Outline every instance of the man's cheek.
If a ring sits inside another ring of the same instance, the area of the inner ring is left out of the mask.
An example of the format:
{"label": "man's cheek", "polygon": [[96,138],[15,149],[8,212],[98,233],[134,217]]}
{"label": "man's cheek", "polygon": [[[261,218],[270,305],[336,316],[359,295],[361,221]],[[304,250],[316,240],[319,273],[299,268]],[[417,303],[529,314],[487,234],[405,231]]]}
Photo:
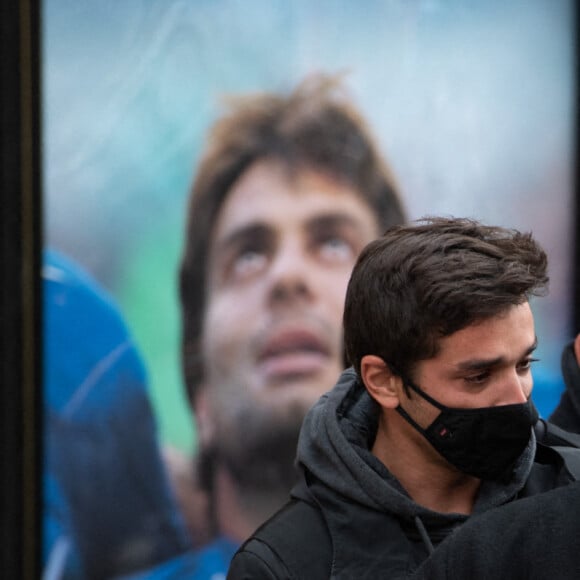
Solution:
{"label": "man's cheek", "polygon": [[244,327],[248,325],[252,320],[260,311],[263,305],[261,300],[259,291],[250,287],[244,287],[220,292],[213,296],[206,312],[206,318],[210,323],[219,324],[226,324]]}

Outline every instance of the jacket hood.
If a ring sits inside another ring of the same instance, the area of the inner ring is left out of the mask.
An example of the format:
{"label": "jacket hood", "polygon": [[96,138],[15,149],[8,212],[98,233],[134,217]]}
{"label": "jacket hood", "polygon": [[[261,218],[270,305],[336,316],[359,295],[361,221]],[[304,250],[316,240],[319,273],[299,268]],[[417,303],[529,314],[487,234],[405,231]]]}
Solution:
{"label": "jacket hood", "polygon": [[[415,503],[388,469],[370,452],[377,431],[380,408],[370,395],[351,367],[343,372],[334,388],[321,397],[305,417],[298,444],[297,462],[311,480],[315,480],[352,502],[371,509],[392,513],[404,519],[419,517],[427,524],[444,521],[463,521],[466,517],[459,514],[440,514]],[[479,512],[504,503],[515,496],[524,485],[532,466],[535,449],[535,438],[531,429],[530,442],[516,464],[512,479],[506,484],[489,481],[483,481],[473,513]]]}

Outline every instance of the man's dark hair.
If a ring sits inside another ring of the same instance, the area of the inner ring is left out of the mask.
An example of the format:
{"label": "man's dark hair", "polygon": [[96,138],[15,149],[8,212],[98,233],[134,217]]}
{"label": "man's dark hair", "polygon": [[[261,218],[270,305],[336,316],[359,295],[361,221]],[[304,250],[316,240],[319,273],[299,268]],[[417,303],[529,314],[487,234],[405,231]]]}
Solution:
{"label": "man's dark hair", "polygon": [[200,345],[205,305],[209,248],[213,230],[221,208],[236,180],[259,159],[280,162],[291,174],[302,169],[311,169],[322,172],[355,189],[375,213],[381,230],[405,221],[405,213],[393,179],[387,165],[380,155],[366,123],[345,96],[336,77],[317,75],[306,80],[289,95],[264,93],[231,99],[230,112],[216,122],[210,133],[207,148],[197,172],[190,196],[185,243],[180,270],[180,294],[182,309],[182,363],[189,401],[193,404],[194,393],[203,377],[203,364]]}
{"label": "man's dark hair", "polygon": [[524,303],[533,295],[546,294],[548,281],[546,254],[530,234],[500,227],[487,226],[469,219],[435,217],[422,219],[410,225],[390,227],[383,236],[367,245],[357,260],[347,290],[344,317],[344,335],[347,357],[359,374],[362,357],[368,354],[379,356],[399,374],[411,377],[415,362],[436,356],[440,339],[479,321],[501,314],[512,306]]}

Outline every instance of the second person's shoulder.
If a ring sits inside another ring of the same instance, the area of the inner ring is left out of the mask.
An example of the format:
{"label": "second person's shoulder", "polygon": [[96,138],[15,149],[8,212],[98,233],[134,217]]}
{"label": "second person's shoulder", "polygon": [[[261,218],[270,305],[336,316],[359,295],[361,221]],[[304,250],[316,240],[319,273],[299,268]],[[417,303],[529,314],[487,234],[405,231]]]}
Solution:
{"label": "second person's shoulder", "polygon": [[332,544],[329,532],[321,511],[314,505],[302,500],[292,499],[258,529],[240,548],[234,557],[228,573],[228,580],[238,580],[254,578],[262,578],[279,579],[284,578],[317,580],[329,578],[332,560]]}

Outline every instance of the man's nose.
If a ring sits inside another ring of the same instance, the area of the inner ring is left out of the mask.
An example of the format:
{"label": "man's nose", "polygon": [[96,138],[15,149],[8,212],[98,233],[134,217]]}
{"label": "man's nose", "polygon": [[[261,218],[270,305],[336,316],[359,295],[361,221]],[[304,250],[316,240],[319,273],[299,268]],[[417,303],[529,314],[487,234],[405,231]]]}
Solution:
{"label": "man's nose", "polygon": [[308,258],[307,254],[297,242],[286,244],[279,249],[271,265],[270,274],[271,285],[270,290],[270,300],[274,303],[293,301],[298,299],[305,300],[312,296],[311,286],[313,271],[313,266]]}

